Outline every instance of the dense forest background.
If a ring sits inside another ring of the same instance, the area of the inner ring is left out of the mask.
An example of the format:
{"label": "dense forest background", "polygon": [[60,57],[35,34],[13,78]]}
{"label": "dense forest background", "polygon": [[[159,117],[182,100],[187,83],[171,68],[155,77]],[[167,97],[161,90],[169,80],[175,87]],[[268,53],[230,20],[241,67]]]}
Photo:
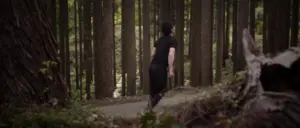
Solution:
{"label": "dense forest background", "polygon": [[[299,2],[296,0],[285,2],[278,2],[278,4],[284,3],[285,7],[285,13],[281,12],[285,18],[279,17],[279,12],[267,8],[269,3],[257,0],[249,1],[226,0],[211,2],[199,2],[188,0],[168,0],[164,1],[154,0],[127,0],[125,1],[117,0],[107,4],[103,1],[82,0],[66,0],[60,2],[53,0],[48,9],[54,35],[59,43],[59,52],[61,63],[61,70],[72,91],[72,98],[91,99],[105,97],[135,95],[147,94],[149,82],[148,77],[148,66],[150,62],[150,54],[155,40],[159,38],[160,25],[164,20],[174,24],[176,38],[180,44],[177,50],[176,61],[176,76],[175,80],[169,80],[169,88],[187,85],[195,86],[205,86],[225,80],[225,77],[243,69],[245,64],[243,57],[241,45],[241,29],[249,26],[252,34],[257,42],[261,44],[265,52],[270,51],[274,53],[285,48],[290,45],[297,45],[298,35],[298,29],[295,28],[298,18],[298,3],[293,4],[290,2]],[[266,43],[278,37],[270,32],[278,31],[290,33],[289,36],[281,37],[281,45],[276,46]],[[270,18],[276,18],[273,29]],[[287,44],[282,44],[282,42],[291,42]]]}
{"label": "dense forest background", "polygon": [[[255,55],[261,50],[267,57],[272,56],[292,46],[298,46],[299,34],[299,0],[174,0],[29,0],[3,0],[0,5],[0,84],[0,92],[1,116],[9,119],[7,115],[15,115],[10,110],[15,107],[19,108],[26,107],[32,108],[36,105],[46,104],[54,108],[58,105],[64,105],[63,109],[58,112],[52,110],[42,116],[47,118],[50,114],[57,113],[58,117],[75,117],[68,120],[75,121],[89,119],[85,116],[78,118],[80,114],[86,114],[80,107],[65,113],[72,103],[86,103],[93,100],[99,102],[108,99],[131,97],[141,97],[147,95],[149,90],[148,66],[149,66],[154,42],[160,38],[160,23],[169,22],[173,24],[178,45],[176,50],[175,77],[168,80],[168,90],[183,87],[191,87],[206,91],[204,88],[209,87],[213,88],[220,83],[225,86],[230,80],[237,80],[238,73],[245,71],[246,67],[244,52],[246,48],[243,44],[243,29],[248,28],[257,45],[257,51],[250,51]],[[35,119],[44,125],[40,115]],[[7,121],[15,126],[14,119]],[[22,119],[33,117],[30,113]],[[254,74],[248,71],[248,77]],[[101,122],[104,118],[97,116]],[[252,39],[249,34],[247,39]],[[30,109],[22,109],[23,112]],[[48,124],[57,124],[52,122]]]}

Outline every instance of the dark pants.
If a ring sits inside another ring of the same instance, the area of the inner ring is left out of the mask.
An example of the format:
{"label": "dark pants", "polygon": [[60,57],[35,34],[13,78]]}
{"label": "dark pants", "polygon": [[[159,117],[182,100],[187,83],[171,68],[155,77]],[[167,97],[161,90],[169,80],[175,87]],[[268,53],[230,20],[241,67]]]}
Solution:
{"label": "dark pants", "polygon": [[166,92],[167,82],[167,71],[166,66],[164,66],[157,64],[150,64],[149,71],[150,88],[150,96],[153,101],[151,101],[153,107],[157,104],[162,97],[162,95]]}

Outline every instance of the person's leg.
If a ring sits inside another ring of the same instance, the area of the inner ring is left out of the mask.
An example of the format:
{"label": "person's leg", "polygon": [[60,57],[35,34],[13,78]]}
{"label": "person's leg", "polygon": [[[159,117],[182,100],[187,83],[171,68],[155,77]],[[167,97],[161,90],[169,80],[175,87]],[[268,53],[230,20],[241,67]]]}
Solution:
{"label": "person's leg", "polygon": [[150,76],[150,100],[151,108],[155,107],[162,98],[163,95],[166,91],[167,77],[167,70],[162,67],[157,66],[159,65],[152,65],[150,68],[149,72]]}

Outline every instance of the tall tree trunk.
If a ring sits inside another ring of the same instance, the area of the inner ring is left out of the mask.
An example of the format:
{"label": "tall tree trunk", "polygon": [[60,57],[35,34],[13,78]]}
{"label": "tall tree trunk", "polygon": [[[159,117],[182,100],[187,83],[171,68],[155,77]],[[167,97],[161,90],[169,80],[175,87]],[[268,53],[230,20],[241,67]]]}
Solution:
{"label": "tall tree trunk", "polygon": [[121,34],[121,45],[122,53],[121,57],[122,55],[121,59],[122,67],[121,66],[122,70],[122,91],[121,95],[124,96],[126,95],[126,84],[127,86],[126,80],[127,76],[126,78],[127,68],[127,53],[128,49],[127,51],[127,46],[124,41],[125,36],[124,32],[125,34],[123,26],[125,19],[123,18],[124,16],[124,10],[125,6],[123,6],[124,4],[124,0],[122,0],[122,7],[121,5],[122,11],[122,16],[121,21],[122,19]]}
{"label": "tall tree trunk", "polygon": [[127,86],[128,84],[127,92],[129,96],[135,95],[136,91],[136,49],[135,30],[135,0],[123,0],[122,3],[123,4],[122,11],[122,42],[125,46],[126,44],[127,52],[125,49],[127,57],[126,63],[127,62],[126,66],[127,78]]}
{"label": "tall tree trunk", "polygon": [[91,62],[92,62],[90,54],[92,52],[91,49],[91,7],[92,1],[90,0],[84,0],[83,5],[83,32],[84,50],[84,66],[86,70],[86,92],[87,96],[86,99],[91,99],[91,90],[92,74],[91,75],[92,71]]}
{"label": "tall tree trunk", "polygon": [[75,76],[76,86],[76,90],[79,90],[80,89],[79,84],[79,69],[78,54],[78,32],[77,19],[78,21],[77,17],[77,13],[78,15],[77,10],[78,0],[74,0],[74,31],[75,35],[74,33],[75,37],[74,41],[75,49]]}
{"label": "tall tree trunk", "polygon": [[116,0],[113,0],[113,12],[112,16],[113,22],[113,33],[112,31],[113,35],[113,75],[114,81],[113,85],[115,90],[117,87],[117,78],[116,80],[117,76],[115,75],[117,75],[116,66],[116,42],[115,37],[116,39],[115,32],[115,27],[116,29],[115,25],[116,27],[115,22],[115,14],[117,9],[117,5]]}
{"label": "tall tree trunk", "polygon": [[184,0],[176,0],[176,33],[176,37],[178,44],[176,51],[176,60],[177,78],[177,85],[175,86],[183,86],[184,84],[184,4]]}
{"label": "tall tree trunk", "polygon": [[[188,6],[189,10],[188,11],[188,19],[187,23],[188,29],[187,29],[189,34],[188,37],[188,58],[191,59],[192,57],[192,37],[191,39],[192,34],[190,33],[192,33],[191,29],[192,31],[191,26],[191,17],[192,13],[191,15],[192,10],[191,12],[192,5],[190,4]],[[189,2],[191,3],[191,1]]]}
{"label": "tall tree trunk", "polygon": [[222,69],[223,51],[224,37],[225,19],[225,0],[217,0],[217,17],[216,22],[217,28],[216,26],[217,32],[217,51],[216,56],[217,54],[216,61],[216,75],[215,80],[217,83],[221,81],[222,77]]}
{"label": "tall tree trunk", "polygon": [[267,33],[269,32],[268,29],[269,31],[268,27],[269,23],[268,25],[269,15],[271,15],[267,12],[270,10],[270,4],[267,4],[271,1],[264,0],[263,3],[263,53],[266,54],[270,52],[270,47],[271,49],[270,44],[268,38],[269,34]]}
{"label": "tall tree trunk", "polygon": [[[68,29],[68,1],[66,0],[60,0],[60,4],[59,2],[60,8],[60,22],[59,26],[60,40],[60,53],[62,65],[61,64],[61,69],[63,73],[62,73],[70,89],[71,89],[70,78],[70,72],[69,59],[70,61],[69,54],[69,46]],[[69,93],[71,96],[71,91]]]}
{"label": "tall tree trunk", "polygon": [[159,14],[160,20],[160,24],[164,23],[162,22],[167,22],[172,23],[172,15],[171,4],[171,0],[159,0],[160,2],[160,9],[159,7],[160,16]]}
{"label": "tall tree trunk", "polygon": [[211,0],[208,1],[204,0],[203,0],[201,6],[202,9],[201,14],[201,40],[200,53],[201,57],[200,60],[201,64],[200,69],[201,70],[200,75],[201,73],[200,85],[203,86],[212,85],[212,80],[213,76],[212,71],[213,73],[212,64],[212,54],[213,34],[213,24],[214,2]]}
{"label": "tall tree trunk", "polygon": [[0,36],[0,51],[1,63],[0,68],[2,69],[0,82],[2,83],[0,90],[0,102],[1,106],[9,105],[9,107],[21,106],[33,104],[41,104],[46,103],[49,101],[58,101],[59,104],[64,104],[68,99],[68,88],[60,76],[59,65],[60,67],[59,61],[57,58],[57,44],[52,31],[45,9],[49,6],[48,3],[43,2],[39,2],[39,0],[32,0],[28,1],[20,0],[16,0],[12,1],[8,0],[2,0],[0,6],[0,14],[3,18],[0,22],[2,26]]}
{"label": "tall tree trunk", "polygon": [[157,1],[159,0],[152,0],[153,4],[152,2],[153,14],[153,43],[156,39],[157,41],[157,35],[156,37],[157,33],[157,14],[158,12],[156,4],[157,6]]}
{"label": "tall tree trunk", "polygon": [[99,97],[112,97],[113,95],[114,88],[113,81],[113,51],[114,51],[111,46],[112,46],[113,38],[113,20],[112,16],[113,12],[113,1],[111,0],[103,0],[103,18],[101,26],[101,35],[100,35],[102,43],[101,42],[98,49],[101,52],[99,58],[101,58],[101,62],[99,65],[99,72],[101,69],[100,75],[100,79],[101,91]]}
{"label": "tall tree trunk", "polygon": [[292,14],[291,29],[291,41],[290,45],[293,46],[297,46],[298,44],[298,39],[299,27],[298,23],[299,25],[299,0],[293,0],[292,9]]}
{"label": "tall tree trunk", "polygon": [[237,36],[236,38],[237,40],[235,53],[236,57],[234,60],[233,67],[235,72],[243,70],[245,66],[245,61],[243,51],[242,38],[243,30],[244,28],[248,28],[249,24],[248,19],[249,21],[249,0],[238,0],[237,22]]}
{"label": "tall tree trunk", "polygon": [[78,22],[79,26],[78,28],[79,30],[79,83],[80,97],[81,101],[83,99],[82,95],[83,97],[83,67],[84,69],[83,62],[83,34],[82,29],[83,31],[82,24],[82,8],[83,2],[82,0],[78,0],[78,18],[79,24]]}
{"label": "tall tree trunk", "polygon": [[[232,10],[233,8],[232,15],[232,49],[231,54],[232,52],[232,58],[231,58],[233,63],[235,63],[236,59],[236,55],[237,41],[237,4],[238,0],[232,0]],[[233,74],[237,73],[236,72],[236,70],[234,66],[233,68]]]}
{"label": "tall tree trunk", "polygon": [[67,23],[68,25],[68,21],[69,20],[65,19],[69,17],[65,17],[66,10],[68,9],[67,6],[67,4],[65,4],[67,0],[60,0],[59,3],[59,36],[60,52],[59,50],[60,55],[61,65],[60,69],[63,77],[65,80],[66,76],[66,37],[65,39],[66,35],[66,31],[67,31],[65,27],[66,25]]}
{"label": "tall tree trunk", "polygon": [[51,6],[50,11],[50,16],[51,14],[50,19],[51,17],[50,23],[53,35],[55,38],[56,40],[57,38],[57,16],[56,12],[57,14],[57,9],[56,4],[57,6],[57,1],[55,0],[51,0],[51,3],[50,8]]}
{"label": "tall tree trunk", "polygon": [[257,3],[257,0],[251,0],[250,3],[250,14],[249,12],[250,16],[250,33],[252,36],[255,41],[255,22],[256,20],[255,15],[255,11]]}
{"label": "tall tree trunk", "polygon": [[143,84],[142,82],[143,88],[143,92],[144,94],[148,94],[149,92],[149,80],[148,69],[150,62],[150,1],[148,0],[144,0],[142,1],[143,3],[143,22],[143,43],[142,47],[143,51],[142,58],[143,56],[143,72]]}
{"label": "tall tree trunk", "polygon": [[[142,8],[142,4],[141,0],[138,0],[138,21],[139,33],[138,31],[139,35],[139,71],[140,87],[141,89],[144,88],[143,81],[143,56],[142,53],[143,55],[143,50],[142,46],[143,48],[142,31],[142,13],[143,15]],[[147,20],[150,20],[150,16],[149,14],[149,19]]]}
{"label": "tall tree trunk", "polygon": [[195,87],[200,86],[200,80],[198,79],[202,78],[200,76],[200,58],[203,56],[199,56],[199,52],[200,53],[202,49],[200,49],[201,35],[201,18],[202,13],[201,4],[202,4],[200,0],[192,0],[191,3],[191,28],[190,26],[191,32],[191,54],[192,52],[191,61],[191,86]]}
{"label": "tall tree trunk", "polygon": [[[268,23],[268,28],[270,32],[267,37],[269,42],[272,42],[272,47],[270,53],[273,55],[288,48],[289,46],[289,31],[290,11],[290,0],[284,0],[286,1],[279,0],[275,0],[271,2],[266,2],[266,4],[271,4],[266,6],[271,6],[270,10],[267,11],[268,15],[267,13],[269,19],[267,25]],[[280,9],[277,8],[282,8]]]}
{"label": "tall tree trunk", "polygon": [[103,87],[102,89],[101,80],[102,82],[101,76],[102,69],[98,66],[102,65],[100,64],[104,62],[102,62],[101,54],[104,54],[98,49],[102,49],[100,48],[102,41],[101,43],[102,38],[101,31],[102,9],[102,0],[94,0],[93,3],[94,9],[93,7],[94,17],[94,65],[95,65],[94,69],[95,79],[94,78],[95,84],[95,97],[96,99],[100,99],[101,98],[101,94]]}
{"label": "tall tree trunk", "polygon": [[223,45],[223,67],[227,66],[226,65],[226,60],[229,59],[229,49],[230,41],[230,37],[231,33],[230,35],[231,21],[230,23],[231,19],[231,14],[232,14],[230,10],[232,3],[231,5],[232,1],[231,3],[232,0],[226,0],[227,5],[226,6],[226,20],[225,35],[225,41]]}

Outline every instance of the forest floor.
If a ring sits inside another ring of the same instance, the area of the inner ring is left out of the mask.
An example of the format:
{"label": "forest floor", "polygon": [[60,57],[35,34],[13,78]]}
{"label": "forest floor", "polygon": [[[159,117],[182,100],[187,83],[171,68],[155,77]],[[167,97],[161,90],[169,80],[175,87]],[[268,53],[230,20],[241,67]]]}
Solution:
{"label": "forest floor", "polygon": [[[99,101],[99,103],[96,101],[89,102],[89,104],[93,105],[94,110],[102,113],[106,115],[106,116],[115,117],[119,117],[125,119],[134,119],[138,118],[139,114],[145,112],[146,108],[147,108],[148,100],[147,96],[142,96],[142,98],[140,99],[136,99],[136,101],[130,100],[126,102],[126,101],[117,102],[113,103],[114,102],[108,103],[104,103]],[[157,113],[161,113],[173,107],[173,106],[177,106],[181,104],[185,103],[199,97],[198,89],[194,88],[179,88],[181,89],[172,90],[166,93],[166,94],[163,98],[153,110],[153,111]]]}

